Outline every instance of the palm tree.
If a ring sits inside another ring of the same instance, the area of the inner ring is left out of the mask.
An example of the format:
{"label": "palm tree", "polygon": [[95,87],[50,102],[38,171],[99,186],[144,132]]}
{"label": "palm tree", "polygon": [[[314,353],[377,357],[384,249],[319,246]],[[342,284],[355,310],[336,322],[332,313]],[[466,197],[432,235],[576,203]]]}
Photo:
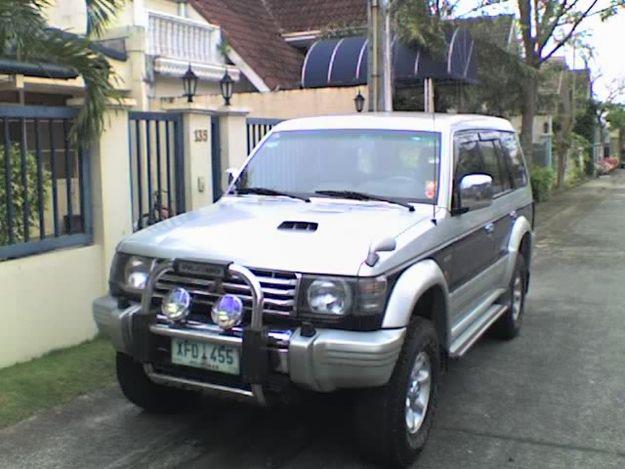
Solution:
{"label": "palm tree", "polygon": [[64,66],[74,70],[82,77],[85,84],[85,101],[74,123],[72,130],[73,139],[80,145],[87,145],[100,135],[104,122],[104,112],[107,104],[111,99],[119,100],[121,96],[113,85],[117,79],[113,70],[105,56],[92,48],[93,40],[100,36],[125,0],[85,0],[87,7],[87,33],[86,37],[70,35],[62,31],[48,28],[44,11],[51,5],[52,0],[0,0],[0,57],[10,57],[18,60],[39,63],[52,63]]}

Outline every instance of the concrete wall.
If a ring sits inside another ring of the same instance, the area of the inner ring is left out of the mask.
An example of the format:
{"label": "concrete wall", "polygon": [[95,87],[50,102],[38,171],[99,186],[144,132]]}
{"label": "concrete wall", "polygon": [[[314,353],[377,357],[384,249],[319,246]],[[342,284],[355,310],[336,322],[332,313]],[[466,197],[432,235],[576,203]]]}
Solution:
{"label": "concrete wall", "polygon": [[0,368],[35,357],[51,350],[79,343],[95,335],[96,329],[90,311],[91,301],[103,292],[104,286],[102,259],[102,251],[99,245],[67,249],[0,263],[0,298],[2,298],[2,326],[0,330]]}
{"label": "concrete wall", "polygon": [[84,0],[53,0],[46,10],[46,15],[51,26],[77,34],[85,34],[87,25],[86,4]]}
{"label": "concrete wall", "polygon": [[[534,117],[533,134],[533,143],[541,143],[545,135],[552,135],[552,121],[553,119],[551,115],[538,115]],[[522,124],[522,116],[513,116],[510,120],[515,129],[520,133]],[[545,125],[548,130],[547,134],[545,131]]]}
{"label": "concrete wall", "polygon": [[[151,98],[152,103],[150,107],[152,111],[160,108],[162,101],[171,98],[175,99],[181,97],[183,93],[183,87],[182,80],[176,77],[162,76],[156,76],[153,88],[153,98]],[[199,81],[196,90],[197,95],[202,95],[219,93],[219,84],[215,82]]]}
{"label": "concrete wall", "polygon": [[[300,89],[279,91],[264,93],[238,93],[233,96],[232,103],[233,107],[249,109],[249,117],[276,118],[284,119],[308,116],[340,114],[350,114],[355,112],[354,99],[359,89],[363,95],[367,95],[367,87],[346,87],[338,88]],[[197,96],[196,101],[204,106],[216,108],[223,106],[223,100],[220,94],[209,96]]]}
{"label": "concrete wall", "polygon": [[132,232],[128,145],[128,119],[127,108],[135,103],[129,102],[122,107],[111,108],[104,117],[105,129],[99,141],[93,145],[91,153],[92,176],[91,180],[93,227],[93,245],[84,247],[76,247],[0,262],[0,290],[2,321],[0,328],[0,368],[33,358],[54,349],[74,345],[95,336],[96,328],[91,315],[91,304],[93,300],[107,291],[108,272],[116,245],[125,236]]}

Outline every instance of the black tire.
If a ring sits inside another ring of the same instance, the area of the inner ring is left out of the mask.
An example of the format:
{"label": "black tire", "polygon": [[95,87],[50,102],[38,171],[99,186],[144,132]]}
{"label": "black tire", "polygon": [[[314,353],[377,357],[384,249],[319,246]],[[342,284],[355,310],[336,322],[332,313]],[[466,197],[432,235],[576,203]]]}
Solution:
{"label": "black tire", "polygon": [[122,353],[116,353],[116,371],[119,384],[124,395],[129,401],[150,413],[165,414],[180,412],[188,409],[198,401],[199,393],[159,385],[151,381],[146,374],[142,364],[136,361],[131,357]]}
{"label": "black tire", "polygon": [[[525,300],[527,289],[527,273],[525,259],[520,253],[517,257],[515,269],[510,282],[509,289],[503,298],[503,304],[508,305],[508,310],[495,323],[493,329],[495,336],[503,340],[511,340],[518,336],[520,332],[525,312]],[[514,298],[515,285],[517,282],[521,289],[520,304],[518,314],[515,313]]]}
{"label": "black tire", "polygon": [[[437,337],[433,324],[424,318],[414,316],[409,326],[403,347],[389,383],[383,387],[363,391],[356,399],[356,432],[362,452],[371,459],[385,467],[406,467],[414,461],[426,443],[436,411],[439,379],[441,366],[441,356]],[[423,351],[427,354],[430,364],[430,394],[423,421],[415,433],[410,433],[406,421],[406,405],[409,380],[415,360]]]}

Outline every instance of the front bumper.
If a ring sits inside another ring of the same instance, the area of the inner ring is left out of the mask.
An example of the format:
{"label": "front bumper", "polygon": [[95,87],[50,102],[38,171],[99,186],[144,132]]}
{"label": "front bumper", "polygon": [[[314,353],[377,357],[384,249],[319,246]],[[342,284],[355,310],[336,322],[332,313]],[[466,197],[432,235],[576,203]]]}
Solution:
{"label": "front bumper", "polygon": [[[339,389],[376,387],[386,384],[390,378],[404,341],[405,328],[380,330],[371,332],[363,332],[327,329],[317,329],[312,337],[305,337],[299,328],[291,330],[269,330],[268,358],[271,372],[278,375],[286,375],[293,384],[315,391],[328,392]],[[182,380],[172,377],[170,381],[166,375],[153,373],[146,354],[142,352],[144,344],[136,343],[144,340],[147,335],[137,333],[146,316],[141,313],[141,305],[133,304],[126,308],[119,308],[116,298],[106,296],[93,301],[93,316],[101,333],[110,338],[116,350],[132,356],[148,365],[148,375],[162,384],[181,385],[188,388],[208,389],[212,383],[190,380]],[[196,340],[242,347],[242,338],[222,333],[216,327],[200,324],[190,324],[184,327],[171,327],[166,324],[153,323],[146,325],[148,337],[183,337]],[[218,390],[227,392],[227,388],[220,385]],[[241,390],[232,388],[233,393],[237,394]]]}

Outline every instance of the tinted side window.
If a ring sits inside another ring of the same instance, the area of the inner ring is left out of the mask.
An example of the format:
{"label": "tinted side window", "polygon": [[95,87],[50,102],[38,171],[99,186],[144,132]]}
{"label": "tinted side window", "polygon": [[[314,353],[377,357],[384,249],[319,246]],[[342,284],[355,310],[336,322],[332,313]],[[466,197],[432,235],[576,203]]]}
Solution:
{"label": "tinted side window", "polygon": [[483,169],[481,157],[478,146],[477,135],[474,140],[471,135],[455,139],[456,181],[460,181],[465,174],[478,173],[482,173]]}
{"label": "tinted side window", "polygon": [[519,143],[515,134],[510,132],[502,132],[500,137],[503,151],[505,157],[513,179],[515,187],[522,187],[527,185],[527,175]]}
{"label": "tinted side window", "polygon": [[493,191],[495,195],[506,191],[510,189],[510,182],[505,164],[494,141],[489,140],[487,141],[480,141],[479,144],[480,152],[482,156],[484,165],[484,172],[493,178]]}

